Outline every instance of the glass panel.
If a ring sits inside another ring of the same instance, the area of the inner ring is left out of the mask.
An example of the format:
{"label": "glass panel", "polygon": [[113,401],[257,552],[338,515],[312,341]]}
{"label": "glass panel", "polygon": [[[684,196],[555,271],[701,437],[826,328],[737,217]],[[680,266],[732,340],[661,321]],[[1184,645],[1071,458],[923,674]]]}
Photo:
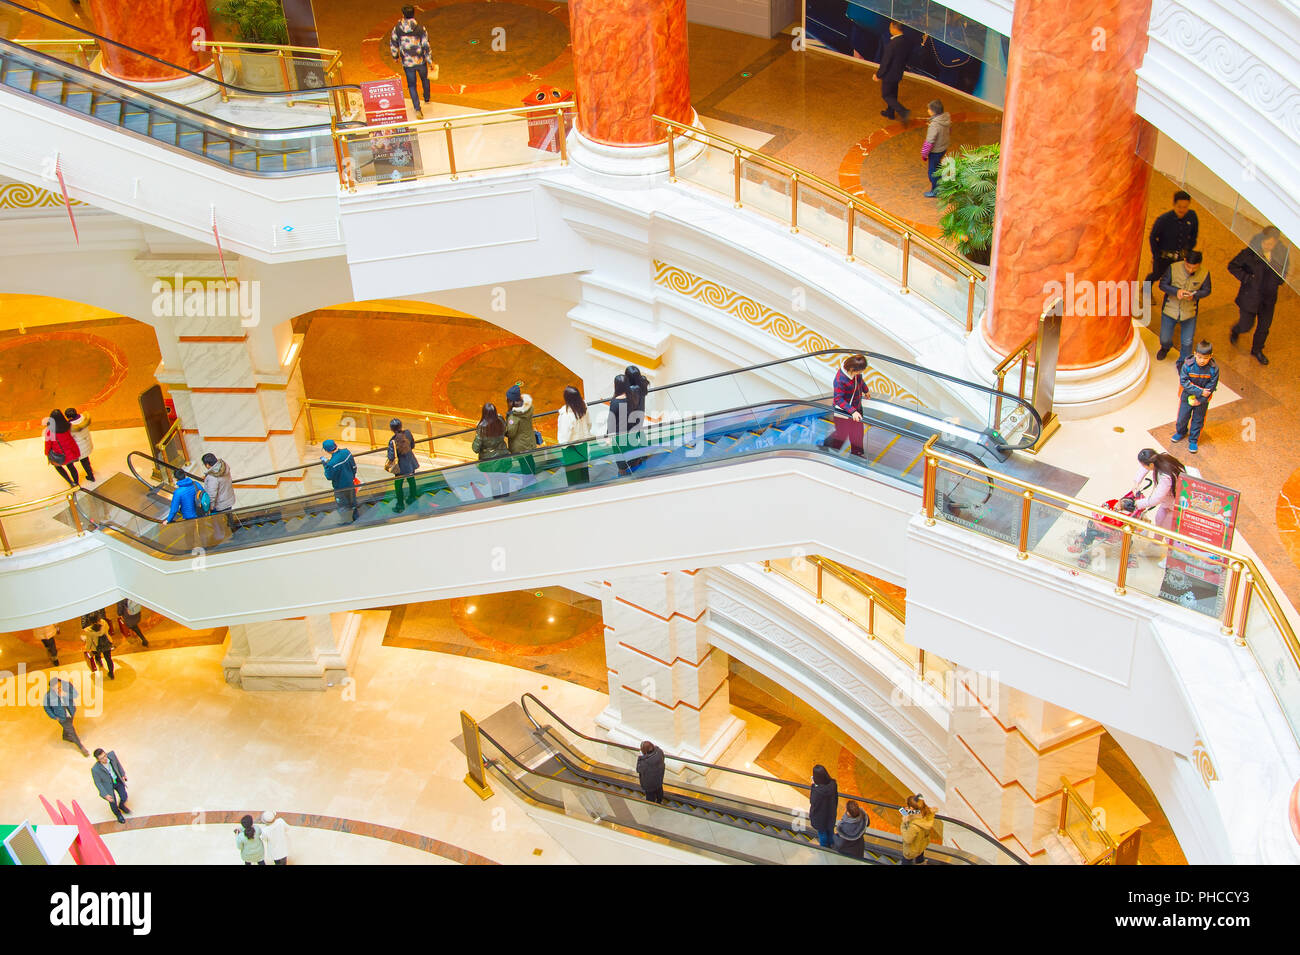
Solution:
{"label": "glass panel", "polygon": [[838,252],[844,253],[847,236],[847,211],[844,203],[809,184],[801,182],[798,195],[798,225],[800,229],[816,237]]}
{"label": "glass panel", "polygon": [[968,293],[968,281],[966,276],[921,244],[913,240],[910,246],[908,284],[909,289],[946,313],[964,329],[966,322],[966,312]]}
{"label": "glass panel", "polygon": [[1274,618],[1270,615],[1262,597],[1257,592],[1253,597],[1245,627],[1245,638],[1276,698],[1296,738],[1300,740],[1300,667],[1294,645],[1289,645],[1286,636],[1280,631]]}
{"label": "glass panel", "polygon": [[874,610],[874,634],[878,641],[889,649],[902,661],[919,673],[920,669],[920,653],[919,649],[906,643],[904,624],[878,603]]}
{"label": "glass panel", "polygon": [[704,134],[681,134],[674,138],[677,177],[702,187],[731,201],[734,196],[733,156],[729,150],[714,143]]}
{"label": "glass panel", "polygon": [[824,602],[838,611],[859,627],[866,629],[868,625],[868,597],[863,591],[828,570],[823,570],[822,579],[822,597]]}
{"label": "glass panel", "polygon": [[3,530],[10,551],[47,544],[77,534],[76,526],[66,498],[62,497],[56,501],[25,511],[0,514],[0,526]]}
{"label": "glass panel", "polygon": [[807,592],[815,596],[817,591],[818,567],[816,563],[801,557],[774,559],[770,561],[771,570],[794,582]]}
{"label": "glass panel", "polygon": [[951,699],[954,693],[955,666],[950,661],[934,653],[926,652],[923,657],[924,673],[924,680],[947,698]]}
{"label": "glass panel", "polygon": [[1129,572],[1128,587],[1141,593],[1162,599],[1213,618],[1221,618],[1228,578],[1228,568],[1223,560],[1195,547],[1173,542],[1161,559],[1161,542],[1143,539],[1141,548],[1134,546],[1138,553]]}
{"label": "glass panel", "polygon": [[854,256],[892,280],[901,281],[901,237],[893,227],[878,221],[860,209],[855,215]]}
{"label": "glass panel", "polygon": [[[559,116],[555,113],[531,113],[512,118],[498,118],[471,126],[461,125],[451,129],[458,175],[497,168],[526,166],[544,162],[558,162],[560,158]],[[567,110],[566,130],[572,124],[572,110]],[[433,132],[445,140],[445,130],[434,128]]]}
{"label": "glass panel", "polygon": [[1022,499],[1021,493],[1016,489],[993,484],[991,479],[972,471],[962,471],[940,464],[936,471],[936,488],[935,519],[962,526],[979,534],[1017,546],[1019,539],[1019,528]]}
{"label": "glass panel", "polygon": [[1087,864],[1092,864],[1105,856],[1110,848],[1101,831],[1099,825],[1086,806],[1076,799],[1071,799],[1063,795],[1066,800],[1065,817],[1065,830],[1068,837],[1081,854]]}
{"label": "glass panel", "polygon": [[741,203],[746,207],[764,214],[788,226],[791,218],[791,186],[788,173],[782,170],[772,168],[766,164],[750,158],[743,158],[741,165]]}

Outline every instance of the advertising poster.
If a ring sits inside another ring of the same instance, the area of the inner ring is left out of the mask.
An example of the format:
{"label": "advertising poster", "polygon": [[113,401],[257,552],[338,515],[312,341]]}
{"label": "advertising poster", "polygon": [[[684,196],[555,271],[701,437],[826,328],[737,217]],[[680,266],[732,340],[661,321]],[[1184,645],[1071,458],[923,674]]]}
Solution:
{"label": "advertising poster", "polygon": [[1175,529],[1190,537],[1225,548],[1230,547],[1240,504],[1240,491],[1185,473],[1180,476],[1176,490],[1177,512]]}
{"label": "advertising poster", "polygon": [[[407,127],[370,134],[371,161],[368,168],[361,171],[361,178],[382,182],[412,179],[420,175],[420,159],[417,135],[413,128]],[[360,83],[367,125],[381,125],[405,121],[407,118],[403,87],[400,78],[394,78]]]}

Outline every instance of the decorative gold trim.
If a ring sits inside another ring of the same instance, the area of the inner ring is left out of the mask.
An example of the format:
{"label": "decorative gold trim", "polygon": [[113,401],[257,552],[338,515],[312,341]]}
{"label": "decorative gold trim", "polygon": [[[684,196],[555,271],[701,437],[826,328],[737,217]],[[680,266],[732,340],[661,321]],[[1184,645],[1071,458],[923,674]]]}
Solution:
{"label": "decorative gold trim", "polygon": [[[789,316],[768,307],[731,289],[680,268],[654,259],[656,284],[726,313],[806,353],[838,347],[835,343]],[[916,396],[874,368],[870,368],[866,377],[867,383],[873,392],[890,400],[920,403]],[[823,355],[816,358],[830,369],[836,367],[840,359],[833,355]]]}
{"label": "decorative gold trim", "polygon": [[656,369],[662,365],[662,357],[653,357],[641,354],[625,349],[603,340],[592,337],[591,342],[591,348],[603,352],[622,361],[626,361],[648,369]]}
{"label": "decorative gold trim", "polygon": [[[8,183],[0,185],[0,209],[26,209],[61,208],[64,204],[61,196],[54,192],[36,187],[27,183]],[[86,204],[76,199],[70,199],[71,205],[77,206]]]}
{"label": "decorative gold trim", "polygon": [[1212,782],[1217,781],[1218,777],[1207,749],[1203,741],[1198,735],[1195,740],[1192,751],[1192,760],[1200,775],[1203,783],[1208,790]]}

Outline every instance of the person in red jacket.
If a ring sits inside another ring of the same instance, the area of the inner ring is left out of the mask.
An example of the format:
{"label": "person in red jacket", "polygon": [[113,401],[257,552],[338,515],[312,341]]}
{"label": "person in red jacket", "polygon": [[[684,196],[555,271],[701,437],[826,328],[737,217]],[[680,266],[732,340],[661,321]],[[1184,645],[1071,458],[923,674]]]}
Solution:
{"label": "person in red jacket", "polygon": [[76,463],[82,457],[80,449],[71,432],[70,424],[62,411],[54,409],[46,420],[44,434],[44,452],[48,461],[72,487],[79,487],[80,483]]}
{"label": "person in red jacket", "polygon": [[839,452],[847,442],[853,455],[864,458],[864,427],[862,418],[863,402],[871,397],[863,375],[868,365],[866,357],[860,353],[846,357],[835,376],[833,395],[833,432],[821,443],[826,447]]}

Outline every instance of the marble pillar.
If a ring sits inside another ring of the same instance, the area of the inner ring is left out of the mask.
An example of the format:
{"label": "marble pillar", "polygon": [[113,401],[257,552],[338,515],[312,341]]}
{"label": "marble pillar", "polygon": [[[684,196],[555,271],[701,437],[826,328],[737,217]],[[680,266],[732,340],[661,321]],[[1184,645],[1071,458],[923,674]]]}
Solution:
{"label": "marble pillar", "polygon": [[569,11],[577,95],[579,132],[591,142],[613,146],[643,146],[664,141],[664,132],[653,120],[655,113],[685,124],[692,122],[689,84],[686,7],[685,0],[570,0]]}
{"label": "marble pillar", "polygon": [[610,703],[596,720],[615,741],[635,745],[648,739],[661,746],[667,754],[714,762],[744,733],[744,723],[729,712],[728,656],[709,645],[703,620],[708,609],[705,583],[695,571],[677,571],[602,582],[602,597]]}
{"label": "marble pillar", "polygon": [[[1111,284],[1137,281],[1143,243],[1149,169],[1136,152],[1143,121],[1135,114],[1136,72],[1146,49],[1151,0],[1100,0],[1086,5],[1048,0],[1016,0],[1002,133],[992,272],[992,304],[982,330],[993,351],[1004,356],[1031,334],[1055,283],[1078,290],[1065,307],[1059,362],[1068,383],[1069,370],[1109,366],[1133,350],[1135,335],[1128,296],[1119,305],[1110,297]],[[1125,375],[1118,366],[1107,374]]]}
{"label": "marble pillar", "polygon": [[949,749],[950,766],[944,812],[989,831],[1015,852],[1031,857],[1044,853],[1044,841],[1057,832],[1062,794],[1062,776],[1088,801],[1092,800],[1102,725],[1010,687],[986,680],[977,685],[966,680],[957,689],[950,726]]}
{"label": "marble pillar", "polygon": [[344,684],[357,650],[361,615],[354,613],[336,613],[230,626],[226,657],[222,663],[227,683],[246,690],[319,690]]}
{"label": "marble pillar", "polygon": [[[204,40],[212,39],[206,0],[152,0],[146,5],[120,0],[87,0],[86,4],[95,25],[95,32],[109,39],[190,71],[200,71],[210,63],[209,53],[194,50],[192,44],[196,38]],[[106,43],[102,48],[105,73],[128,82],[173,80],[185,74],[152,60],[132,55]]]}
{"label": "marble pillar", "polygon": [[[244,307],[256,300],[249,287],[259,280],[239,277],[239,263],[227,258],[227,269],[242,286],[226,283],[216,260],[137,260],[137,266],[153,276],[155,325],[161,338],[170,329],[179,363],[162,365],[155,376],[175,402],[189,458],[195,465],[207,451],[228,462],[236,480],[299,465],[307,458],[301,374],[297,365],[301,355],[268,323],[264,324],[255,310]],[[240,507],[297,495],[324,486],[317,471],[298,471],[235,483],[235,493]],[[180,274],[181,294],[174,292]]]}

